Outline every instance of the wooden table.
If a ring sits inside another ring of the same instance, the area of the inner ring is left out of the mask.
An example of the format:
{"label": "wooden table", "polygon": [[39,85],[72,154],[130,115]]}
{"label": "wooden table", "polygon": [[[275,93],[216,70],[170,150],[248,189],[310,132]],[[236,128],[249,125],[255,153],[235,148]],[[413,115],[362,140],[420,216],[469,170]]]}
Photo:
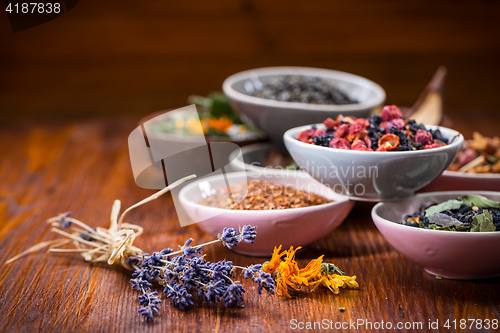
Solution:
{"label": "wooden table", "polygon": [[[459,281],[436,279],[392,249],[372,223],[370,215],[371,203],[358,203],[340,228],[298,254],[299,265],[303,265],[310,259],[325,253],[325,261],[333,262],[350,275],[356,275],[360,285],[360,290],[343,290],[338,296],[329,292],[301,293],[294,299],[266,295],[258,296],[252,283],[243,282],[247,290],[244,309],[204,305],[186,312],[175,309],[167,298],[160,306],[161,314],[154,323],[145,323],[138,313],[137,293],[129,287],[130,272],[118,267],[87,263],[77,254],[62,255],[40,252],[28,255],[9,265],[3,265],[4,261],[38,242],[55,238],[44,221],[58,213],[71,210],[74,216],[92,226],[108,226],[112,201],[119,198],[126,207],[150,195],[152,191],[138,188],[133,180],[127,148],[127,136],[136,125],[136,118],[90,120],[67,123],[25,124],[0,128],[0,255],[0,331],[48,332],[52,331],[127,332],[149,331],[180,332],[275,332],[290,331],[312,322],[349,326],[345,331],[368,331],[370,326],[387,328],[389,323],[395,328],[398,323],[415,328],[398,331],[428,331],[429,323],[439,322],[440,331],[448,332],[443,326],[447,320],[453,329],[453,319],[459,324],[461,319],[500,319],[500,279],[477,281]],[[199,243],[212,239],[195,226],[180,228],[171,198],[167,196],[129,214],[129,220],[144,227],[146,233],[136,240],[136,245],[147,252],[182,244],[189,236]],[[205,250],[209,261],[225,258],[241,265],[263,262],[267,258],[253,258],[236,254],[218,245],[210,245]],[[499,123],[483,121],[489,134],[499,128]]]}

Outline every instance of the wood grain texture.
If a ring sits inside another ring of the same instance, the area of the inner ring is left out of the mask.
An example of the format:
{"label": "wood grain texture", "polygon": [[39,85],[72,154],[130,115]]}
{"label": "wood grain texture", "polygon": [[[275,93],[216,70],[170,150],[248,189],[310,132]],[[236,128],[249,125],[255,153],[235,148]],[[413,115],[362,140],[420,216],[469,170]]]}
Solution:
{"label": "wood grain texture", "polygon": [[[300,265],[305,265],[309,259],[325,254],[325,261],[333,262],[350,274],[357,274],[360,290],[344,290],[337,296],[323,290],[312,294],[302,293],[295,299],[264,295],[259,297],[252,283],[243,282],[247,290],[244,308],[232,309],[205,305],[186,312],[174,308],[167,299],[160,305],[161,315],[153,324],[144,323],[138,312],[137,293],[129,286],[130,272],[123,269],[87,263],[77,255],[48,254],[43,252],[29,255],[9,265],[2,265],[0,271],[0,331],[11,332],[276,332],[290,331],[292,318],[301,322],[329,320],[347,322],[361,319],[373,322],[421,322],[425,328],[429,321],[453,319],[500,319],[500,279],[469,281],[438,280],[393,250],[373,225],[370,215],[371,203],[357,203],[353,211],[338,229],[300,252],[298,258]],[[138,188],[134,183],[127,150],[127,136],[136,125],[137,119],[122,118],[109,120],[88,120],[79,122],[27,124],[17,128],[3,128],[0,132],[0,146],[3,156],[0,162],[0,263],[36,243],[54,238],[44,220],[63,211],[71,210],[74,216],[94,226],[107,226],[113,200],[119,198],[126,207],[151,194],[149,190]],[[144,227],[146,233],[137,239],[136,245],[149,252],[181,244],[190,236],[197,242],[209,241],[210,237],[195,226],[180,228],[171,198],[167,196],[129,213],[129,220]],[[267,258],[255,258],[239,255],[217,245],[205,248],[208,261],[225,258],[241,265],[263,262]],[[498,129],[499,123],[488,123],[492,127]],[[371,331],[362,328],[347,331]],[[344,307],[346,311],[340,312],[338,307]],[[400,330],[407,332],[419,330]]]}

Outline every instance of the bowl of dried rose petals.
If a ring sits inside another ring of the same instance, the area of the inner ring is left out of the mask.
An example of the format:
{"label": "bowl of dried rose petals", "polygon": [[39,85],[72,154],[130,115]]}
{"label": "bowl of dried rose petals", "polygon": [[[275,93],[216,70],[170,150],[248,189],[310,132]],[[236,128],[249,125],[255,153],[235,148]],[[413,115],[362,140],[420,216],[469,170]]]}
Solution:
{"label": "bowl of dried rose petals", "polygon": [[305,246],[325,236],[340,225],[352,209],[354,202],[324,186],[306,174],[258,174],[243,171],[220,174],[198,179],[185,186],[179,193],[179,200],[190,219],[212,236],[217,236],[224,226],[236,229],[247,224],[257,226],[259,235],[254,244],[239,244],[234,250],[241,253],[258,256],[269,256],[276,244],[282,244],[284,248],[292,246]]}
{"label": "bowl of dried rose petals", "polygon": [[358,118],[339,115],[335,120],[328,118],[321,124],[297,127],[289,130],[284,134],[285,144],[291,156],[300,168],[336,192],[346,195],[354,199],[370,201],[391,200],[410,196],[440,175],[453,160],[463,144],[463,136],[455,130],[437,126],[426,126],[405,118],[395,105],[384,106],[380,115],[375,114],[368,118]]}
{"label": "bowl of dried rose petals", "polygon": [[372,209],[372,218],[377,228],[392,246],[410,260],[420,265],[430,274],[445,278],[456,279],[479,279],[500,276],[500,261],[497,255],[500,251],[500,192],[456,191],[447,192],[432,192],[419,194],[411,198],[396,201],[379,203]]}

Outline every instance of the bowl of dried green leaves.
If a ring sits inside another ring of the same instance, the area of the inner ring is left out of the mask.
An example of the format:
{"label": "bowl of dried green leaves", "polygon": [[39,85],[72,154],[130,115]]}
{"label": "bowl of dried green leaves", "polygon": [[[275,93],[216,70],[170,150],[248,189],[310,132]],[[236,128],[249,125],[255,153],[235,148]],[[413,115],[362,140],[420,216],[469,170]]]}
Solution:
{"label": "bowl of dried green leaves", "polygon": [[500,276],[500,261],[496,254],[500,252],[500,192],[475,192],[453,191],[451,192],[435,192],[423,193],[407,199],[380,203],[375,206],[372,211],[372,217],[375,224],[381,233],[392,246],[410,260],[422,266],[428,273],[441,277],[453,279],[479,279]]}

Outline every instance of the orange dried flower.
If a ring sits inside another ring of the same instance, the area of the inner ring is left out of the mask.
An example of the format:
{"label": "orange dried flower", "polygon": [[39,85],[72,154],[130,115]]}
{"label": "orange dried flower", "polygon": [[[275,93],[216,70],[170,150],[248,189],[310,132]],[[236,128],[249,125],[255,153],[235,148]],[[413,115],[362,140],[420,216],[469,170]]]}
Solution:
{"label": "orange dried flower", "polygon": [[282,245],[275,247],[270,261],[265,263],[262,268],[264,272],[272,274],[276,282],[276,291],[278,295],[283,295],[291,299],[290,289],[299,290],[304,286],[316,286],[311,290],[314,291],[320,284],[331,290],[335,294],[339,294],[339,288],[359,288],[358,284],[355,280],[357,276],[345,276],[335,265],[323,262],[324,255],[310,261],[304,268],[300,269],[295,259],[295,253],[302,247],[293,248],[293,246],[288,250],[281,252]]}

